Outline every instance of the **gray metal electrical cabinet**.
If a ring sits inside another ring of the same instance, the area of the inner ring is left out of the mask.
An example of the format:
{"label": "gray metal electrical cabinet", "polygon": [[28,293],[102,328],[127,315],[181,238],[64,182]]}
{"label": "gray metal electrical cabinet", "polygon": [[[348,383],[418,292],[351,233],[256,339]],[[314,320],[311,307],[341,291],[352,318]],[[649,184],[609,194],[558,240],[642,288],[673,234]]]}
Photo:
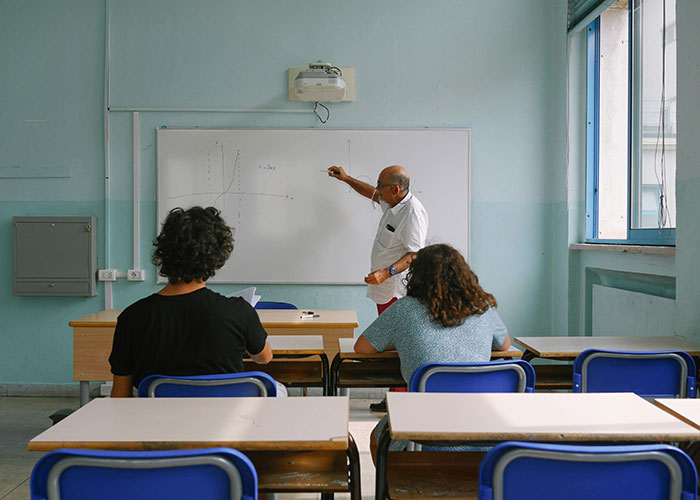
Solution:
{"label": "gray metal electrical cabinet", "polygon": [[96,243],[96,217],[46,217],[25,216],[13,218],[14,242],[14,274],[13,293],[18,296],[95,296],[97,292],[96,279],[97,260]]}

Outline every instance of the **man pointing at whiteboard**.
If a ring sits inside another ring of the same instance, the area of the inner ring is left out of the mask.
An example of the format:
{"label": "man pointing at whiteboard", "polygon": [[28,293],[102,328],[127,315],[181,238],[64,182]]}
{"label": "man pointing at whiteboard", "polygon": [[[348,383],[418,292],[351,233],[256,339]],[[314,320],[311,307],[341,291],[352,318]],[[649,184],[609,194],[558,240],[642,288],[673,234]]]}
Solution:
{"label": "man pointing at whiteboard", "polygon": [[[384,168],[380,174],[375,187],[347,175],[342,167],[332,166],[328,168],[328,175],[346,183],[358,193],[380,204],[384,213],[379,223],[371,253],[371,272],[363,279],[368,285],[367,296],[377,304],[379,315],[401,297],[406,296],[406,289],[403,280],[410,265],[419,249],[425,246],[428,224],[428,215],[422,204],[409,190],[410,177],[403,167],[396,165]],[[386,398],[383,401],[369,405],[372,411],[386,411]]]}
{"label": "man pointing at whiteboard", "polygon": [[359,194],[379,203],[384,213],[379,224],[371,252],[371,272],[363,279],[368,285],[367,296],[377,304],[379,315],[399,298],[407,295],[403,279],[418,250],[425,246],[428,224],[428,215],[422,204],[409,190],[410,177],[403,167],[396,165],[387,167],[381,171],[375,187],[347,175],[342,167],[332,166],[328,168],[329,176],[345,182]]}

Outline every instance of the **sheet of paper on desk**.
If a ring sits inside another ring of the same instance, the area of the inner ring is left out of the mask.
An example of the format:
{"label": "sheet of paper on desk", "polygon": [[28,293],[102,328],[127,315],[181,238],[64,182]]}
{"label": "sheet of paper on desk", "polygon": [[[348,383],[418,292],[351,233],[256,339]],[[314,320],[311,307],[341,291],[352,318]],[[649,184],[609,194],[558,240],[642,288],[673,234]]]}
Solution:
{"label": "sheet of paper on desk", "polygon": [[258,302],[261,298],[261,296],[255,294],[256,290],[256,287],[248,287],[250,288],[243,289],[226,295],[226,297],[241,297],[249,303],[254,307]]}

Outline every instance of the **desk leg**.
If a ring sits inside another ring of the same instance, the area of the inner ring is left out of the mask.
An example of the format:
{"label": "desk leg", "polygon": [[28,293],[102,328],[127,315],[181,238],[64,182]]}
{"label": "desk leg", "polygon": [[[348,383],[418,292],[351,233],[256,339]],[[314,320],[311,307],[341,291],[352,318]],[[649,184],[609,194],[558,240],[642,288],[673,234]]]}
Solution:
{"label": "desk leg", "polygon": [[89,381],[80,381],[80,405],[81,407],[85,405],[89,402],[89,391],[90,387],[89,385]]}
{"label": "desk leg", "polygon": [[361,482],[360,459],[358,450],[354,439],[352,435],[348,432],[348,450],[349,472],[349,482],[350,496],[351,500],[361,500],[362,496],[361,493]]}
{"label": "desk leg", "polygon": [[327,355],[324,353],[319,356],[321,360],[322,366],[322,372],[323,392],[323,396],[329,395],[329,365]]}
{"label": "desk leg", "polygon": [[521,359],[529,362],[530,361],[536,357],[537,357],[535,354],[528,350],[525,350],[525,351],[521,357]]}
{"label": "desk leg", "polygon": [[377,446],[376,467],[375,500],[383,500],[388,498],[387,469],[388,450],[391,439],[388,422],[381,431]]}
{"label": "desk leg", "polygon": [[329,372],[329,396],[337,396],[337,391],[338,377],[339,367],[343,360],[340,357],[339,353],[334,356]]}

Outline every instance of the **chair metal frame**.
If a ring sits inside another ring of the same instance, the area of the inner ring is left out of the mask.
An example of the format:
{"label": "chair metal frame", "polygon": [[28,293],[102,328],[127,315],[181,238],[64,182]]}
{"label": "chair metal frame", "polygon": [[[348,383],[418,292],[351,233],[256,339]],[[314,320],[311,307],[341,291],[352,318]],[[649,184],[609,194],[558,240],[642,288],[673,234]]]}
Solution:
{"label": "chair metal frame", "polygon": [[[573,392],[588,392],[588,380],[589,364],[597,358],[626,359],[635,359],[639,360],[650,359],[668,359],[676,361],[680,368],[680,377],[678,391],[675,397],[696,397],[695,375],[696,371],[696,364],[690,355],[682,351],[625,351],[588,349],[578,355],[574,363]],[[658,397],[663,395],[650,395],[644,397]]]}
{"label": "chair metal frame", "polygon": [[[276,383],[274,379],[264,372],[253,371],[228,374],[205,375],[195,376],[170,376],[154,374],[144,378],[138,386],[138,397],[168,397],[156,395],[157,386],[168,384],[183,386],[212,387],[217,386],[232,386],[245,384],[249,384],[256,387],[260,397],[272,397],[276,396]],[[236,397],[236,395],[232,394],[220,397]]]}
{"label": "chair metal frame", "polygon": [[[583,463],[615,463],[649,461],[659,461],[669,472],[669,499],[680,499],[692,494],[694,499],[697,493],[698,481],[695,465],[687,454],[676,447],[662,444],[639,445],[591,446],[517,442],[504,442],[494,447],[484,458],[481,464],[479,474],[479,500],[504,500],[505,478],[508,466],[518,459],[525,458]],[[551,498],[559,498],[562,493],[553,490]],[[601,498],[605,498],[605,486],[601,485]],[[524,486],[518,483],[519,489]]]}

